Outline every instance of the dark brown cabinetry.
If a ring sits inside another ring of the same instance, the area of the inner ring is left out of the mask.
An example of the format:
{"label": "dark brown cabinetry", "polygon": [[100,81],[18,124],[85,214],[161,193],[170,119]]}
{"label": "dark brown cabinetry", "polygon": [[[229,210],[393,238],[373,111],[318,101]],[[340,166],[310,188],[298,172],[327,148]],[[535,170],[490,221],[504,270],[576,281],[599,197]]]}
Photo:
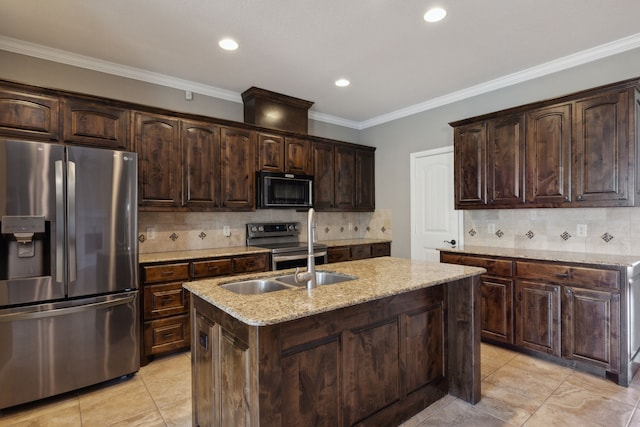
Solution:
{"label": "dark brown cabinetry", "polygon": [[181,143],[182,159],[179,166],[182,178],[182,205],[198,210],[209,210],[221,207],[220,172],[220,128],[209,123],[183,120],[181,124]]}
{"label": "dark brown cabinetry", "polygon": [[[513,348],[543,353],[563,361],[571,361],[590,370],[598,369],[606,376],[623,385],[627,385],[632,375],[629,356],[638,349],[628,349],[626,339],[637,334],[636,326],[629,322],[634,316],[622,310],[626,305],[625,297],[626,269],[618,267],[591,266],[583,264],[516,260],[512,259],[442,252],[441,262],[485,267],[489,272],[482,276],[482,338],[494,342],[513,344]],[[510,294],[512,288],[513,300]]]}
{"label": "dark brown cabinetry", "polygon": [[255,167],[256,139],[255,132],[247,130],[223,127],[221,131],[221,173],[222,207],[238,210],[250,210],[255,208]]}
{"label": "dark brown cabinetry", "polygon": [[134,149],[138,154],[138,166],[139,204],[141,208],[150,207],[171,209],[182,206],[181,193],[182,177],[179,121],[169,116],[147,114],[138,112],[134,114]]}
{"label": "dark brown cabinetry", "polygon": [[285,172],[289,173],[305,175],[312,175],[311,156],[311,142],[301,138],[287,137],[285,140]]}
{"label": "dark brown cabinetry", "polygon": [[[472,349],[464,348],[454,349],[456,340],[447,340],[443,332],[455,327],[455,322],[447,323],[447,310],[456,310],[448,303],[457,303],[456,298],[447,299],[447,289],[443,284],[392,297],[278,324],[257,327],[245,324],[196,296],[192,300],[192,310],[195,314],[192,348],[194,423],[200,425],[266,425],[307,426],[397,425],[407,417],[445,395],[451,382],[464,383],[468,378],[455,378],[459,364],[446,369],[448,355],[466,351],[465,358]],[[463,283],[466,288],[474,285],[467,280]]]}
{"label": "dark brown cabinetry", "polygon": [[456,209],[536,207],[581,207],[638,206],[640,201],[635,195],[636,189],[639,136],[636,130],[640,106],[637,101],[640,96],[638,80],[631,80],[554,99],[531,104],[452,123],[454,134]]}
{"label": "dark brown cabinetry", "polygon": [[141,305],[143,332],[141,351],[141,363],[146,364],[153,356],[184,349],[189,347],[190,341],[189,292],[182,287],[183,282],[208,278],[253,272],[261,272],[268,271],[269,262],[267,253],[242,255],[162,263],[146,263],[140,265],[142,287],[141,288]]}
{"label": "dark brown cabinetry", "polygon": [[311,154],[311,142],[301,138],[289,137],[259,132],[258,135],[258,171],[283,172],[304,175],[312,175]]}
{"label": "dark brown cabinetry", "polygon": [[375,211],[375,201],[374,154],[373,150],[361,150],[345,144],[328,144],[315,142],[313,146],[314,206],[318,211]]}
{"label": "dark brown cabinetry", "polygon": [[0,88],[0,135],[19,138],[58,141],[60,134],[60,102],[58,98],[41,94],[23,89],[19,90],[8,88]]}
{"label": "dark brown cabinetry", "polygon": [[328,262],[330,263],[372,258],[377,257],[390,256],[391,248],[391,242],[377,242],[379,243],[358,244],[339,246],[333,246],[328,248]]}
{"label": "dark brown cabinetry", "polygon": [[70,143],[88,145],[106,148],[129,150],[130,120],[130,111],[127,109],[115,107],[102,103],[79,99],[64,99],[63,104],[63,141]]}

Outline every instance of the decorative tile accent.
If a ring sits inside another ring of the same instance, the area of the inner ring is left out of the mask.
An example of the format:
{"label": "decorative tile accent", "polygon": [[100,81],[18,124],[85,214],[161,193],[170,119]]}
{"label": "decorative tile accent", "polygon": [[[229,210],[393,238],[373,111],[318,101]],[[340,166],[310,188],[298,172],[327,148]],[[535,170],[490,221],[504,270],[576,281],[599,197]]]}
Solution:
{"label": "decorative tile accent", "polygon": [[329,233],[330,229],[327,227],[325,227],[324,231],[325,233]]}
{"label": "decorative tile accent", "polygon": [[473,237],[474,236],[478,233],[477,232],[476,230],[472,228],[472,229],[469,230],[468,233],[470,235]]}
{"label": "decorative tile accent", "polygon": [[344,227],[340,227],[340,232],[344,232]]}
{"label": "decorative tile accent", "polygon": [[207,236],[206,233],[202,232],[197,236],[200,237],[203,241],[206,236]]}
{"label": "decorative tile accent", "polygon": [[499,238],[501,238],[504,234],[504,232],[502,230],[498,229],[495,233],[495,235]]}
{"label": "decorative tile accent", "polygon": [[175,242],[179,237],[176,233],[172,233],[169,237],[171,237],[169,238]]}
{"label": "decorative tile accent", "polygon": [[530,230],[524,235],[530,239],[534,239],[532,238],[536,235]]}
{"label": "decorative tile accent", "polygon": [[371,229],[368,225],[366,228],[367,233],[368,232],[372,231],[371,230]]}
{"label": "decorative tile accent", "polygon": [[568,239],[572,237],[566,230],[565,232],[563,232],[560,236],[563,240],[567,241]]}
{"label": "decorative tile accent", "polygon": [[354,226],[354,231],[358,232],[356,231],[358,231],[358,226]]}
{"label": "decorative tile accent", "polygon": [[142,243],[146,241],[146,239],[145,235],[141,233],[138,238],[139,242]]}
{"label": "decorative tile accent", "polygon": [[601,237],[604,241],[608,243],[609,242],[615,237],[607,232],[605,232]]}
{"label": "decorative tile accent", "polygon": [[386,230],[387,229],[383,226],[382,225],[381,231],[384,233]]}

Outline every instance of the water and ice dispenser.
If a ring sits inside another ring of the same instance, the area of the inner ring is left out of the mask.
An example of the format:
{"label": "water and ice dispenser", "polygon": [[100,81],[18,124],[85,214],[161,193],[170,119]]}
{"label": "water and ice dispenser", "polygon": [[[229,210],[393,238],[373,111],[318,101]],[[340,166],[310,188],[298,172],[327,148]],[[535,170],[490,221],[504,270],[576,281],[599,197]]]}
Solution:
{"label": "water and ice dispenser", "polygon": [[0,280],[7,280],[21,278],[44,276],[48,274],[48,247],[46,243],[47,237],[47,223],[44,216],[1,216],[0,221],[0,252],[2,259],[0,259]]}

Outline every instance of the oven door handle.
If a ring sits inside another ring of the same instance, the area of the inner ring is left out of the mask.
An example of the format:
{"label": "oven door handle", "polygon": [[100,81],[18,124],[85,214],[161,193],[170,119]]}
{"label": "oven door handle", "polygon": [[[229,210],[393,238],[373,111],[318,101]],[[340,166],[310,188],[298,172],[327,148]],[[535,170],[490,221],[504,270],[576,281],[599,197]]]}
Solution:
{"label": "oven door handle", "polygon": [[[273,257],[275,262],[276,261],[278,262],[283,261],[296,260],[300,259],[304,259],[308,257],[308,253],[303,255],[293,255],[285,256],[277,255]],[[320,257],[325,256],[327,255],[327,251],[323,251],[321,252],[314,252],[314,257]]]}

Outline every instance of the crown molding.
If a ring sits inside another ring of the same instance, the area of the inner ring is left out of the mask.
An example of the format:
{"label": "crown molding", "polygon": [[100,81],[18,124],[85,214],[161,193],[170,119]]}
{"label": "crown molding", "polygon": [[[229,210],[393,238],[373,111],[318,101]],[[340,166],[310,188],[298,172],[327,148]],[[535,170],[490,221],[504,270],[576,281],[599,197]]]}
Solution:
{"label": "crown molding", "polygon": [[360,130],[375,126],[459,101],[496,90],[561,71],[590,62],[640,47],[640,32],[633,35],[561,58],[495,79],[439,97],[385,114],[359,123]]}
{"label": "crown molding", "polygon": [[[633,35],[536,66],[445,95],[360,122],[310,110],[309,115],[310,119],[340,126],[361,130],[439,107],[537,78],[640,47],[640,32]],[[158,73],[101,60],[8,37],[0,36],[0,49],[33,57],[132,79],[196,93],[242,104],[242,94]]]}

